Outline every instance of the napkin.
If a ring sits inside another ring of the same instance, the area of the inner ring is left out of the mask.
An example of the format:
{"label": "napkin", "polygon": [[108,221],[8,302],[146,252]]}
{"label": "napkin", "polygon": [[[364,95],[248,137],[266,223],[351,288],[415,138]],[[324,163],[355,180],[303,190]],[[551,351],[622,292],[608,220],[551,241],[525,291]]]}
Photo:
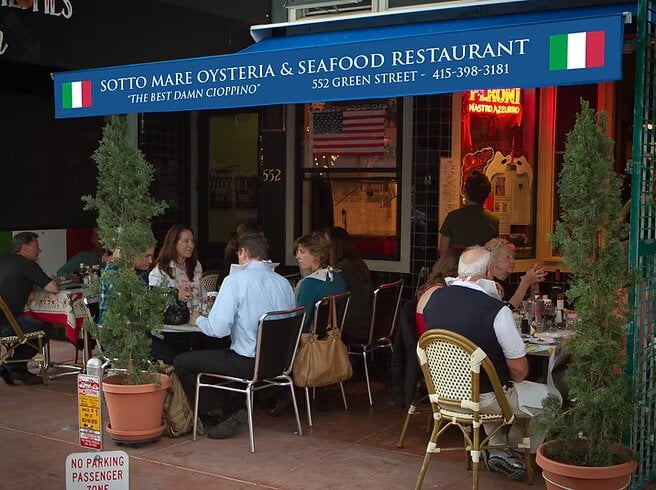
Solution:
{"label": "napkin", "polygon": [[514,384],[515,389],[518,396],[518,404],[521,411],[532,417],[538,415],[542,410],[542,400],[550,394],[556,395],[562,401],[562,397],[557,390],[544,384],[527,381],[523,381]]}

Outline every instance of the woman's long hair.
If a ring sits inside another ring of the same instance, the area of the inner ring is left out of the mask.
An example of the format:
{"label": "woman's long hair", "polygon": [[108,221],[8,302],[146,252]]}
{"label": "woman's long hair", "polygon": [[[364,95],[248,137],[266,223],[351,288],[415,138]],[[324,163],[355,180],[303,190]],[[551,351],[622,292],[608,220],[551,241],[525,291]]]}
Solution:
{"label": "woman's long hair", "polygon": [[437,284],[445,285],[445,279],[448,277],[456,277],[458,274],[458,264],[460,255],[456,250],[450,249],[435,262],[425,284],[417,291],[417,299],[430,287]]}
{"label": "woman's long hair", "polygon": [[[177,255],[176,246],[181,234],[186,231],[194,232],[188,227],[181,224],[176,224],[171,227],[165,235],[164,242],[158,254],[155,264],[162,271],[172,278],[175,278],[171,266],[171,261],[177,262]],[[192,256],[185,261],[185,271],[188,278],[192,282],[195,268],[198,261],[197,256],[197,249],[195,246],[192,255]]]}
{"label": "woman's long hair", "polygon": [[370,281],[370,272],[366,264],[359,255],[354,252],[350,235],[343,227],[331,227],[325,232],[330,242],[330,261],[333,266],[338,267],[338,263],[349,262],[355,271],[357,278],[363,281]]}

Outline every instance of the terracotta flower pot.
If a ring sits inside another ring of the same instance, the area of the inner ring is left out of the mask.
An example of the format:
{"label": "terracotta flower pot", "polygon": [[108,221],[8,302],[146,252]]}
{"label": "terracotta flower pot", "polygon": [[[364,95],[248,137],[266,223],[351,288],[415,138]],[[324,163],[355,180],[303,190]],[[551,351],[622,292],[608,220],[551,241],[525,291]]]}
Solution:
{"label": "terracotta flower pot", "polygon": [[107,430],[115,441],[128,442],[148,441],[159,438],[165,429],[162,419],[163,407],[166,390],[170,385],[170,377],[163,374],[158,374],[160,381],[159,385],[154,383],[138,385],[129,385],[121,384],[125,375],[111,376],[104,379],[102,385],[109,416],[110,422],[107,426]]}
{"label": "terracotta flower pot", "polygon": [[637,461],[631,461],[617,465],[602,467],[592,467],[569,465],[549,459],[545,452],[545,446],[556,443],[558,441],[551,441],[541,445],[537,451],[536,462],[543,470],[543,475],[547,489],[558,490],[565,488],[571,489],[618,490],[628,488],[632,473],[637,469]]}

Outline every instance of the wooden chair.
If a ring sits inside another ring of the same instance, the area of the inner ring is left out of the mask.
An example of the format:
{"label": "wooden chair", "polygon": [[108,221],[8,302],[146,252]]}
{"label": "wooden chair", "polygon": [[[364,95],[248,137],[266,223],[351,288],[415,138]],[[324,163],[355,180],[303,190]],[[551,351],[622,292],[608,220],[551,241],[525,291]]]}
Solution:
{"label": "wooden chair", "polygon": [[[201,388],[219,389],[234,392],[245,393],[246,399],[249,431],[250,451],[255,452],[252,415],[253,405],[253,396],[255,391],[276,386],[288,386],[291,393],[299,435],[303,435],[294,390],[293,381],[290,374],[300,338],[306,310],[302,307],[290,310],[266,313],[259,320],[258,334],[253,377],[249,379],[211,373],[201,373],[197,375],[195,391],[193,441],[197,439],[198,404]],[[203,383],[202,378],[210,378],[209,382]]]}
{"label": "wooden chair", "polygon": [[49,359],[47,345],[44,341],[46,336],[45,332],[41,330],[32,332],[24,333],[17,321],[15,317],[2,297],[0,297],[0,309],[4,315],[7,321],[12,328],[14,335],[0,337],[0,346],[4,347],[5,352],[0,354],[0,364],[4,364],[24,362],[11,359],[17,347],[21,345],[28,345],[35,349],[41,356],[39,361],[40,374],[43,380],[43,384],[46,385],[48,381],[46,371],[48,367]]}
{"label": "wooden chair", "polygon": [[[314,306],[313,315],[313,319],[311,327],[311,331],[317,334],[319,339],[326,337],[329,319],[330,303],[331,296],[327,296],[316,302]],[[350,291],[332,296],[335,300],[338,323],[338,328],[341,332],[344,320],[348,311],[348,307],[350,302]],[[310,402],[309,387],[305,387],[307,412],[309,427],[313,426]],[[339,383],[345,410],[349,410],[342,381]],[[317,389],[313,387],[313,393]]]}
{"label": "wooden chair", "polygon": [[391,340],[398,321],[400,303],[403,284],[403,280],[399,280],[395,282],[381,285],[373,292],[372,313],[369,338],[367,343],[354,343],[352,342],[348,344],[349,355],[356,356],[362,356],[364,364],[365,374],[370,405],[373,405],[368,366],[368,355],[379,349],[387,349],[392,350],[392,344]]}
{"label": "wooden chair", "polygon": [[[529,418],[516,418],[512,411],[494,366],[483,350],[466,338],[454,332],[438,329],[429,330],[420,337],[417,349],[417,354],[424,377],[435,421],[421,469],[416,484],[416,489],[421,489],[431,454],[445,451],[464,450],[470,454],[473,471],[472,486],[474,490],[478,488],[478,467],[482,451],[489,449],[515,449],[523,451],[527,471],[526,476],[528,483],[532,485],[533,479],[530,452]],[[483,423],[499,424],[492,435],[516,423],[523,433],[523,440],[517,444],[493,445],[489,444],[490,435],[481,440],[481,427]],[[489,413],[480,411],[480,376],[481,366],[489,379],[502,411]],[[438,440],[451,424],[462,430],[465,445],[456,447],[438,447]]]}
{"label": "wooden chair", "polygon": [[202,277],[202,281],[206,291],[218,291],[220,283],[219,282],[222,275],[219,271],[209,270],[204,272]]}

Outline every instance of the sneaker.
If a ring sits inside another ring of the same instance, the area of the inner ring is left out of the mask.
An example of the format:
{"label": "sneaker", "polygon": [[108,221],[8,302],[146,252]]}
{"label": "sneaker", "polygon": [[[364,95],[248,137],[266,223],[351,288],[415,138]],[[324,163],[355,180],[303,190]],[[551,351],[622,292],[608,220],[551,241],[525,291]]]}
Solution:
{"label": "sneaker", "polygon": [[226,419],[211,429],[208,433],[208,437],[212,439],[224,439],[232,437],[239,425],[248,423],[248,417],[246,409],[240,409],[231,415]]}
{"label": "sneaker", "polygon": [[2,378],[7,385],[13,385],[14,383],[10,375],[11,374],[8,370],[5,365],[0,365],[0,378]]}
{"label": "sneaker", "polygon": [[200,415],[200,419],[205,423],[209,425],[214,425],[220,422],[224,417],[223,410],[220,408],[214,408],[209,410],[204,414]]}
{"label": "sneaker", "polygon": [[34,385],[43,384],[43,378],[32,373],[26,370],[20,370],[16,371],[10,371],[10,381],[19,381],[26,385]]}
{"label": "sneaker", "polygon": [[491,454],[487,450],[483,452],[483,458],[488,470],[502,474],[512,480],[519,480],[524,478],[526,471],[525,463],[520,459],[506,452],[502,454],[501,451]]}

